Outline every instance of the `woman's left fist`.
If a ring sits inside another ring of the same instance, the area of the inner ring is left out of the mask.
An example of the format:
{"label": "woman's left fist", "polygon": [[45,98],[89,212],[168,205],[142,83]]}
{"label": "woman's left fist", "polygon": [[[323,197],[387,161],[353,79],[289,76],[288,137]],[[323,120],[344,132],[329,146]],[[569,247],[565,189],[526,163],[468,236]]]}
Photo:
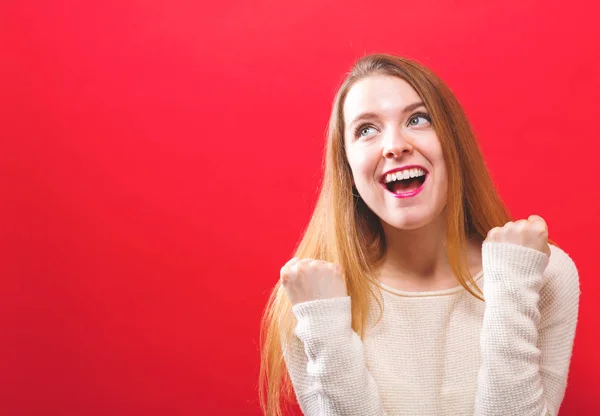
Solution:
{"label": "woman's left fist", "polygon": [[507,243],[519,245],[537,250],[550,256],[550,249],[548,243],[548,228],[544,219],[536,215],[530,215],[527,220],[520,220],[513,222],[509,222],[501,227],[496,227],[490,230],[487,235],[486,242],[494,242]]}

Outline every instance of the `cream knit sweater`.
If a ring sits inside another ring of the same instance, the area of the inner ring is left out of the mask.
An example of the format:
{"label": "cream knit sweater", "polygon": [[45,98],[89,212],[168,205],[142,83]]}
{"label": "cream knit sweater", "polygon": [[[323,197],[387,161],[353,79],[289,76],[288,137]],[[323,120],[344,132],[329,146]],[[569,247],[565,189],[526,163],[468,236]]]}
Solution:
{"label": "cream knit sweater", "polygon": [[290,347],[284,349],[284,357],[300,407],[305,415],[376,416],[384,415],[437,416],[475,415],[522,416],[557,415],[565,391],[578,314],[579,290],[578,272],[571,258],[559,248],[552,246],[550,259],[543,253],[517,245],[485,242],[482,249],[483,271],[475,277],[477,285],[482,288],[486,302],[478,300],[461,287],[432,292],[403,292],[381,285],[384,308],[382,319],[375,325],[379,313],[375,303],[371,309],[365,337],[363,341],[351,328],[350,296],[295,304],[293,311],[298,321]]}

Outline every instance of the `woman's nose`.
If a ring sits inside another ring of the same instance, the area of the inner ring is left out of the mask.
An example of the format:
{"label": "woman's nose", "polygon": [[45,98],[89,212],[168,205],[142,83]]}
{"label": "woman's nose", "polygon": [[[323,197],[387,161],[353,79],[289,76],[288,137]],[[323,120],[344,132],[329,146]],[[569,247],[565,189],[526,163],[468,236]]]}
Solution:
{"label": "woman's nose", "polygon": [[400,132],[396,131],[390,131],[385,138],[383,145],[383,157],[388,159],[397,158],[404,153],[410,153],[413,151],[413,147],[409,140]]}

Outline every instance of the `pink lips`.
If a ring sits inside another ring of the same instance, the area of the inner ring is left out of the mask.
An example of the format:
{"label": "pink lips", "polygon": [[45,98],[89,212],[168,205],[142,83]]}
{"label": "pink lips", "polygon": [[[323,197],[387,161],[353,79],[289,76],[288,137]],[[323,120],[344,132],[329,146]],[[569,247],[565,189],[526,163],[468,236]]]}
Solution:
{"label": "pink lips", "polygon": [[[420,193],[423,189],[429,178],[429,172],[426,171],[426,176],[424,181],[419,188],[418,188],[414,190],[405,192],[397,193],[392,192],[387,188],[386,184],[382,181],[381,184],[386,192],[397,198],[408,198],[413,197]],[[395,171],[391,171],[389,172],[393,172]]]}

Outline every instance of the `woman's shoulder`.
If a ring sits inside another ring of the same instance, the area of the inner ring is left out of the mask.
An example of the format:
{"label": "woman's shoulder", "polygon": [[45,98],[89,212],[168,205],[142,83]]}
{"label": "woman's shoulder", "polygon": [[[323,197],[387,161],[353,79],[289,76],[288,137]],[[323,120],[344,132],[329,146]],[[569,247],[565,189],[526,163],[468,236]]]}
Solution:
{"label": "woman's shoulder", "polygon": [[551,254],[545,274],[549,277],[551,276],[555,278],[566,280],[578,281],[578,270],[576,264],[568,253],[558,246],[550,245]]}
{"label": "woman's shoulder", "polygon": [[577,305],[580,293],[579,273],[575,263],[569,254],[562,249],[550,244],[551,254],[548,265],[544,273],[545,280],[544,285],[541,290],[540,296],[541,307],[560,304]]}

